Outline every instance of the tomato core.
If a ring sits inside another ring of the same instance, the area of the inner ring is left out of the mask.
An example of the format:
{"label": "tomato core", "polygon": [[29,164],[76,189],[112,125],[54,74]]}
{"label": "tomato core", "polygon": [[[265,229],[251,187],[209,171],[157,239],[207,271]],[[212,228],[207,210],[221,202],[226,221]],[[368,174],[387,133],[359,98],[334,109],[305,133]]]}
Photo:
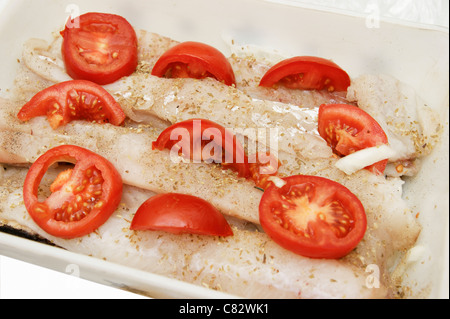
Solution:
{"label": "tomato core", "polygon": [[211,77],[217,79],[217,78],[200,64],[193,62],[189,64],[179,62],[169,63],[166,73],[165,73],[164,77],[169,78],[188,78],[203,79],[207,77]]}
{"label": "tomato core", "polygon": [[137,41],[137,37],[133,27],[128,22],[126,19],[117,15],[92,12],[81,15],[75,19],[68,21],[65,28],[61,33],[64,39],[62,47],[62,53],[67,73],[74,79],[82,79],[91,81],[102,85],[112,83],[125,76],[132,74],[135,70],[138,64]]}
{"label": "tomato core", "polygon": [[277,243],[288,250],[303,256],[314,258],[341,258],[353,250],[361,240],[365,234],[367,222],[364,208],[356,196],[343,186],[328,179],[316,176],[298,175],[282,178],[286,185],[280,187],[273,185],[269,186],[265,191],[262,197],[259,208],[260,223],[265,232]]}
{"label": "tomato core", "polygon": [[[116,209],[120,202],[122,194],[122,178],[112,164],[102,157],[88,150],[72,145],[63,145],[51,149],[36,160],[31,167],[25,179],[23,193],[25,207],[35,222],[45,231],[51,235],[63,238],[75,238],[89,234],[102,225]],[[58,175],[50,187],[51,194],[43,200],[38,199],[41,180],[52,165],[59,162],[68,163],[74,163],[73,169],[65,170]]]}
{"label": "tomato core", "polygon": [[17,116],[20,120],[25,121],[29,120],[34,117],[46,115],[50,125],[54,129],[64,125],[74,120],[85,120],[101,124],[109,123],[113,125],[121,125],[124,121],[126,116],[121,107],[109,93],[101,86],[92,82],[83,80],[72,80],[53,85],[41,91],[34,96],[22,107]]}
{"label": "tomato core", "polygon": [[244,149],[233,133],[217,123],[203,119],[192,119],[173,124],[164,130],[152,144],[152,149],[162,150],[166,149],[170,150],[171,155],[175,154],[182,157],[196,161],[204,161],[208,163],[220,163],[222,167],[231,169],[236,171],[240,177],[248,178],[250,174],[248,164],[248,159]]}
{"label": "tomato core", "polygon": [[276,64],[268,70],[260,80],[260,86],[276,88],[281,85],[290,89],[313,90],[326,90],[330,92],[339,91],[346,91],[351,82],[347,73],[336,64],[329,60],[317,57],[309,56],[298,56],[286,59]]}
{"label": "tomato core", "polygon": [[353,229],[354,219],[346,209],[339,201],[330,199],[319,204],[314,201],[315,191],[316,193],[315,185],[308,183],[302,185],[294,186],[282,193],[283,200],[278,207],[271,208],[277,223],[279,223],[284,228],[291,231],[297,235],[310,238],[315,235],[314,224],[319,223],[326,223],[334,233],[336,237],[340,238],[344,237]]}
{"label": "tomato core", "polygon": [[214,78],[218,81],[230,86],[235,84],[235,76],[231,65],[227,59],[220,51],[213,47],[204,43],[188,41],[177,44],[165,52],[158,60],[155,64],[152,70],[152,75],[169,78],[191,78],[202,79],[208,77]]}
{"label": "tomato core", "polygon": [[[54,182],[64,183],[65,189],[67,192],[72,194],[67,201],[64,202],[61,206],[54,209],[53,212],[55,220],[66,222],[78,221],[84,218],[95,208],[101,208],[104,203],[101,199],[102,191],[102,184],[104,181],[100,171],[94,167],[91,167],[83,172],[82,183],[79,185],[71,185],[69,182],[70,176],[67,171],[60,174]],[[60,189],[54,189],[54,193]]]}

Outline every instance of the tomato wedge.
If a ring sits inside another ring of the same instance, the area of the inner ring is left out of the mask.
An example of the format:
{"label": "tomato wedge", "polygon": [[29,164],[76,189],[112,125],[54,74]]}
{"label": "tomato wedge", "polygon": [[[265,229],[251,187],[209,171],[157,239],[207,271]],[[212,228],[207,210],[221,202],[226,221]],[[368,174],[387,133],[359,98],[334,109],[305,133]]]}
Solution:
{"label": "tomato wedge", "polygon": [[110,14],[91,12],[82,15],[74,19],[67,21],[65,28],[61,33],[64,39],[62,46],[62,53],[67,73],[74,79],[85,79],[102,85],[111,83],[134,72],[138,64],[137,41],[136,33],[128,21],[121,16]]}
{"label": "tomato wedge", "polygon": [[[386,134],[378,122],[367,113],[356,106],[344,104],[330,104],[319,106],[318,127],[319,133],[327,142],[332,148],[335,153],[340,156],[345,156],[357,151],[365,148],[377,146],[388,143],[388,139]],[[387,159],[373,164],[365,168],[378,175],[383,174],[388,161]]]}
{"label": "tomato wedge", "polygon": [[176,234],[188,233],[193,234],[217,236],[232,236],[233,232],[223,215],[212,205],[203,199],[189,195],[173,193],[159,194],[152,197],[143,203],[137,211],[131,223],[130,229],[135,230],[160,230]]}
{"label": "tomato wedge", "polygon": [[176,78],[194,78],[199,79],[211,77],[230,86],[235,84],[235,76],[231,65],[224,55],[220,51],[213,47],[203,43],[198,42],[188,41],[176,45],[165,52],[159,59],[153,67],[152,74],[159,77]]}
{"label": "tomato wedge", "polygon": [[269,187],[264,193],[259,206],[260,222],[265,232],[277,243],[284,248],[302,256],[314,258],[341,258],[354,249],[364,236],[367,225],[364,207],[356,196],[339,183],[317,176],[298,175],[282,178],[286,183],[283,187],[279,188],[274,185]]}
{"label": "tomato wedge", "polygon": [[249,169],[251,174],[251,178],[255,183],[256,187],[260,188],[264,190],[274,183],[269,178],[273,176],[277,176],[278,170],[281,164],[277,157],[271,153],[263,152],[258,152],[260,153],[250,155],[248,159],[249,163]]}
{"label": "tomato wedge", "polygon": [[82,119],[99,123],[110,123],[117,126],[122,124],[126,118],[125,114],[120,106],[110,94],[102,87],[92,82],[83,80],[73,80],[54,85],[39,92],[28,102],[22,107],[17,116],[21,121],[27,121],[34,117],[47,115],[48,120],[53,129],[66,124],[73,120],[78,120]]}
{"label": "tomato wedge", "polygon": [[219,163],[224,167],[229,168],[236,171],[240,177],[249,177],[250,173],[248,165],[248,159],[243,147],[237,140],[235,135],[230,131],[218,124],[209,120],[201,119],[189,119],[175,124],[164,130],[159,136],[157,140],[152,143],[153,150],[158,150],[169,149],[172,154],[193,160],[195,162],[199,162],[204,161],[210,163],[214,162]]}
{"label": "tomato wedge", "polygon": [[330,92],[339,91],[346,91],[350,83],[350,79],[347,73],[336,64],[329,60],[317,57],[307,56],[298,56],[281,61],[269,69],[262,78],[259,85],[265,87],[272,87],[281,85],[291,89],[314,90],[321,90],[325,89]]}
{"label": "tomato wedge", "polygon": [[[38,226],[51,235],[63,238],[75,238],[89,234],[105,223],[118,206],[121,200],[123,186],[121,177],[113,165],[102,157],[88,150],[73,145],[63,145],[49,150],[35,161],[29,170],[24,183],[23,194],[25,207]],[[38,201],[38,190],[42,179],[50,166],[59,162],[75,163],[74,168],[65,171],[60,174],[50,188],[51,195],[43,201]]]}

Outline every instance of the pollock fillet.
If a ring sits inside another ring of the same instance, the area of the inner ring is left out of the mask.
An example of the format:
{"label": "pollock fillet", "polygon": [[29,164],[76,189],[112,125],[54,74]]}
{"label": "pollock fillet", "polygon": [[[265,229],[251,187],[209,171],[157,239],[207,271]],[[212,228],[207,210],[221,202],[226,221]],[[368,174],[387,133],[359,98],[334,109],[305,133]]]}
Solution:
{"label": "pollock fillet", "polygon": [[[190,194],[203,198],[215,206],[225,214],[257,224],[259,223],[258,210],[262,192],[254,187],[252,182],[237,178],[235,174],[221,169],[217,165],[176,162],[170,159],[169,152],[151,151],[151,141],[158,136],[158,132],[149,127],[117,127],[110,125],[101,125],[80,121],[70,123],[53,131],[44,117],[35,118],[24,124],[16,118],[17,105],[3,101],[0,110],[0,163],[19,164],[31,163],[49,149],[62,144],[73,144],[89,149],[107,158],[118,170],[126,184],[149,190],[158,193],[175,192]],[[364,238],[353,252],[344,259],[361,267],[371,264],[378,265],[384,282],[390,282],[388,268],[393,267],[391,257],[400,250],[405,251],[412,246],[418,235],[420,228],[401,196],[401,187],[402,183],[400,179],[387,180],[362,170],[350,178],[332,167],[332,163],[327,160],[315,164],[309,169],[314,169],[320,175],[340,180],[346,186],[359,198],[365,207],[368,220],[368,228]]]}
{"label": "pollock fillet", "polygon": [[[363,169],[349,176],[335,167],[336,160],[327,144],[317,133],[317,106],[323,103],[353,103],[364,109],[377,119],[398,151],[392,163],[397,167],[399,161],[407,167],[414,158],[428,154],[439,134],[440,126],[430,109],[411,98],[409,103],[401,102],[415,95],[398,81],[385,76],[367,76],[353,80],[346,97],[340,94],[282,89],[269,89],[257,87],[258,78],[269,66],[270,62],[252,55],[231,55],[230,60],[235,69],[238,82],[236,87],[229,87],[212,79],[161,79],[150,75],[152,66],[160,55],[177,42],[153,33],[139,31],[139,66],[135,73],[105,87],[118,99],[129,119],[123,128],[77,121],[53,131],[44,118],[35,118],[25,124],[15,118],[21,106],[39,91],[55,83],[68,80],[60,54],[61,38],[57,36],[51,45],[42,40],[32,39],[24,45],[23,67],[19,69],[15,87],[11,92],[11,101],[0,100],[0,162],[14,165],[31,163],[48,149],[63,144],[72,144],[87,148],[105,157],[115,165],[132,194],[175,192],[191,194],[209,201],[226,215],[253,223],[258,224],[258,207],[262,192],[254,188],[253,184],[215,165],[174,162],[167,152],[151,151],[151,144],[162,130],[171,124],[191,118],[207,118],[234,130],[241,141],[254,142],[260,146],[277,149],[282,166],[278,169],[282,176],[299,174],[318,175],[337,181],[351,190],[363,203],[368,219],[368,228],[364,238],[355,250],[342,260],[321,262],[307,260],[305,269],[318,267],[331,272],[328,263],[337,263],[349,271],[348,264],[356,265],[359,270],[374,264],[381,270],[381,281],[389,286],[394,284],[389,274],[396,264],[396,257],[406,252],[414,243],[420,231],[420,227],[402,197],[402,181],[397,170],[389,170],[388,177],[374,175]],[[195,276],[192,271],[186,280],[234,291],[225,281],[218,284],[211,281],[216,276],[204,269],[216,264],[196,269],[201,273]],[[203,244],[205,256],[215,257],[223,253],[200,241],[196,238],[188,249],[195,251]],[[263,233],[251,232],[250,242],[276,246]],[[238,247],[248,234],[240,229],[235,238],[225,240],[233,247]],[[258,127],[275,133],[274,138],[253,135]],[[128,233],[121,239],[128,248],[138,233]],[[142,269],[141,254],[126,261]],[[169,250],[174,249],[177,237],[166,234]],[[317,295],[309,291],[310,296],[324,296],[324,289],[311,285],[310,289],[317,289]],[[149,234],[139,234],[139,240],[151,246]],[[108,253],[99,251],[92,255],[114,260],[121,258],[102,255]],[[405,133],[411,126],[415,130],[410,134]],[[178,278],[185,274],[166,274]],[[154,272],[166,271],[155,266]],[[78,251],[74,245],[65,248]],[[361,294],[351,283],[351,289]],[[265,283],[262,290],[270,290]],[[207,240],[217,245],[217,240]],[[80,252],[87,253],[81,245]],[[157,245],[165,245],[161,239]]]}
{"label": "pollock fillet", "polygon": [[[141,68],[132,75],[104,87],[115,96],[128,117],[137,122],[148,123],[160,127],[191,118],[207,118],[228,128],[253,129],[241,134],[245,136],[254,132],[259,128],[277,128],[272,131],[280,149],[293,154],[310,158],[329,157],[333,154],[326,143],[319,135],[316,128],[317,110],[277,102],[254,99],[234,87],[229,87],[215,80],[208,78],[201,81],[190,79],[162,79],[151,75]],[[20,85],[20,92],[15,96],[21,96],[26,100],[35,94],[47,84],[60,82],[68,79],[64,76],[53,76],[63,74],[64,69],[57,57],[58,53],[55,43],[47,47],[48,53],[44,51],[45,45],[43,40],[32,39],[26,43],[24,53],[24,63],[33,74],[23,69],[19,75],[17,82],[22,82],[22,77],[28,80],[31,76],[40,86],[28,82],[29,85]],[[258,135],[249,137],[260,144],[270,149],[270,139],[258,139]],[[154,34],[150,39],[154,40]],[[57,38],[56,43],[61,42]]]}
{"label": "pollock fillet", "polygon": [[[271,88],[259,87],[259,83],[264,74],[268,71],[271,66],[283,59],[281,56],[264,52],[252,46],[246,46],[242,47],[231,41],[227,41],[232,54],[228,59],[234,71],[236,80],[236,88],[254,98],[262,100],[268,100],[292,104],[302,107],[314,108],[324,103],[349,103],[346,99],[345,93],[339,92],[331,92],[311,90],[299,90],[289,89],[281,87],[276,89]],[[138,52],[139,60],[139,69],[147,73],[151,73],[154,65],[160,56],[170,48],[179,43],[179,42],[170,38],[154,33],[149,32],[142,30],[137,30],[139,46]]]}
{"label": "pollock fillet", "polygon": [[[136,73],[105,87],[119,100],[128,116],[134,120],[161,126],[190,118],[207,118],[228,127],[244,129],[253,128],[276,128],[277,146],[280,150],[299,157],[314,158],[331,157],[331,150],[317,133],[317,107],[324,103],[354,103],[369,113],[381,124],[388,136],[389,142],[397,152],[390,160],[394,164],[389,166],[386,172],[389,176],[412,175],[418,170],[412,161],[416,158],[429,154],[438,140],[442,127],[433,110],[421,102],[410,88],[396,80],[385,75],[373,75],[354,79],[345,98],[342,93],[334,93],[313,91],[265,88],[258,86],[259,79],[269,67],[271,59],[243,50],[238,54],[232,54],[230,59],[237,75],[237,88],[226,86],[211,79],[199,81],[188,79],[159,79],[150,75],[151,70],[158,57],[177,42],[171,39],[154,33],[138,30],[139,44],[139,66]],[[44,40],[31,39],[25,44],[23,60],[27,67],[42,78],[42,82],[56,83],[67,79],[60,55],[61,38],[57,37],[49,46]],[[271,147],[270,142],[244,132],[242,135],[267,148]]]}
{"label": "pollock fillet", "polygon": [[[1,166],[2,174],[0,178],[0,223],[18,223],[28,230],[45,238],[65,249],[177,279],[248,298],[382,298],[388,296],[388,291],[381,285],[378,289],[370,279],[370,274],[347,263],[336,260],[315,260],[299,256],[282,249],[271,241],[264,233],[248,230],[237,222],[230,221],[235,235],[225,238],[191,235],[177,235],[156,231],[133,231],[129,229],[131,220],[140,204],[150,197],[153,193],[125,185],[121,204],[111,218],[95,232],[82,238],[67,240],[50,236],[41,230],[31,219],[24,207],[22,197],[23,183],[27,170],[8,167],[5,172]],[[42,188],[48,188],[51,181],[50,177],[42,182]]]}
{"label": "pollock fillet", "polygon": [[200,196],[222,210],[226,214],[239,217],[254,223],[258,223],[258,207],[262,192],[254,187],[250,181],[238,178],[233,172],[221,170],[218,166],[201,163],[186,163],[177,158],[171,158],[169,152],[152,150],[151,144],[158,136],[159,132],[152,128],[144,127],[117,127],[110,125],[97,125],[81,121],[71,123],[57,130],[52,130],[45,118],[36,118],[26,123],[20,123],[15,117],[15,108],[10,109],[9,113],[5,112],[8,107],[8,103],[0,103],[2,107],[0,111],[0,162],[13,164],[32,163],[46,151],[59,145],[66,144],[77,145],[91,150],[105,157],[117,168],[126,184],[150,190],[158,193],[165,192],[177,192]]}

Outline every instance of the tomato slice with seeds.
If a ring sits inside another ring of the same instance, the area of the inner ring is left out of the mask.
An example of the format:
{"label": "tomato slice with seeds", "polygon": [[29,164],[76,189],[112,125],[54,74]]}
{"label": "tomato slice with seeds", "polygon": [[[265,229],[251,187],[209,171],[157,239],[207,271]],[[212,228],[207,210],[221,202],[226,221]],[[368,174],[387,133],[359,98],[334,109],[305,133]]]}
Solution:
{"label": "tomato slice with seeds", "polygon": [[135,31],[126,19],[117,15],[91,12],[82,15],[74,19],[67,21],[65,28],[61,33],[63,37],[62,53],[67,73],[74,79],[82,79],[91,81],[102,85],[111,83],[134,72],[138,64],[137,39]]}
{"label": "tomato slice with seeds", "polygon": [[174,193],[168,193],[166,194],[159,194],[152,197],[143,203],[137,211],[131,223],[130,229],[135,230],[160,230],[176,234],[188,233],[193,234],[228,237],[233,235],[232,230],[221,212],[216,209],[213,205],[202,199],[194,196]]}
{"label": "tomato slice with seeds", "polygon": [[[105,223],[118,206],[121,200],[123,186],[121,176],[110,162],[98,155],[88,150],[73,145],[63,145],[50,150],[36,160],[29,170],[24,182],[23,195],[25,207],[36,224],[49,234],[60,238],[72,238],[81,237],[92,232]],[[74,168],[61,172],[50,187],[51,195],[43,201],[38,200],[38,190],[42,179],[52,165],[61,162],[75,164]]]}
{"label": "tomato slice with seeds", "polygon": [[126,116],[121,107],[109,93],[102,87],[92,82],[83,80],[73,80],[56,84],[41,91],[34,96],[22,107],[17,116],[21,121],[27,121],[35,117],[46,115],[52,128],[55,129],[68,123],[73,120],[85,120],[98,123],[109,123],[117,126],[123,124]]}
{"label": "tomato slice with seeds", "polygon": [[230,86],[235,84],[235,76],[231,65],[224,55],[220,51],[213,47],[203,43],[198,42],[188,41],[176,45],[165,52],[159,59],[153,67],[152,74],[159,77],[176,78],[191,78],[202,79],[207,77],[211,77]]}
{"label": "tomato slice with seeds", "polygon": [[329,60],[317,57],[307,56],[298,56],[281,61],[269,69],[262,78],[259,85],[265,87],[272,87],[281,85],[291,89],[314,90],[328,90],[329,92],[340,91],[346,91],[350,83],[350,79],[347,73],[336,64]]}
{"label": "tomato slice with seeds", "polygon": [[340,258],[346,255],[354,249],[364,236],[367,225],[364,207],[356,196],[339,183],[317,176],[297,175],[283,178],[286,183],[283,187],[279,188],[274,185],[270,186],[264,193],[259,206],[260,222],[265,232],[278,244],[286,249],[303,256],[314,258]]}
{"label": "tomato slice with seeds", "polygon": [[236,138],[233,133],[222,126],[212,121],[203,119],[190,119],[172,125],[163,131],[159,136],[156,141],[152,142],[152,149],[162,150],[166,149],[170,150],[172,155],[180,156],[198,162],[219,163],[224,167],[231,169],[237,172],[240,177],[249,177],[250,173],[248,165],[248,159],[243,147]]}
{"label": "tomato slice with seeds", "polygon": [[277,176],[278,169],[281,165],[280,161],[277,158],[274,154],[265,152],[260,152],[255,154],[250,155],[248,159],[249,163],[249,169],[251,174],[251,178],[255,183],[256,187],[260,188],[264,190],[274,183],[268,179],[273,176]]}
{"label": "tomato slice with seeds", "polygon": [[[332,148],[335,153],[340,156],[345,156],[360,150],[371,147],[377,146],[388,143],[388,139],[386,134],[378,122],[367,113],[356,106],[344,104],[329,104],[319,106],[318,127],[319,133],[327,142]],[[383,174],[388,161],[387,159],[370,165],[366,169],[378,175]]]}

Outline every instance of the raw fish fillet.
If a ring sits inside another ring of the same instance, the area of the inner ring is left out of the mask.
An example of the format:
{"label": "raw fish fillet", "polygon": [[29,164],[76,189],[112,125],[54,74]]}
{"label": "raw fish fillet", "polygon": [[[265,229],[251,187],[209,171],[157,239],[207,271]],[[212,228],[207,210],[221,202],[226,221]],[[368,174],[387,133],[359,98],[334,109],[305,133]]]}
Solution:
{"label": "raw fish fillet", "polygon": [[[263,233],[248,229],[242,222],[229,220],[235,236],[224,238],[184,234],[177,235],[156,231],[133,231],[129,229],[131,221],[139,205],[152,196],[151,192],[125,185],[121,204],[112,217],[94,233],[78,239],[66,240],[50,236],[35,225],[24,208],[22,197],[22,186],[27,170],[7,167],[6,172],[0,165],[0,224],[19,225],[30,232],[36,233],[58,246],[72,251],[203,286],[246,298],[381,298],[388,297],[388,290],[381,285],[377,288],[371,284],[366,283],[371,274],[346,262],[337,260],[315,260],[299,256],[282,249],[274,243]],[[42,188],[49,187],[51,176],[40,184]],[[53,179],[57,175],[53,172]]]}

